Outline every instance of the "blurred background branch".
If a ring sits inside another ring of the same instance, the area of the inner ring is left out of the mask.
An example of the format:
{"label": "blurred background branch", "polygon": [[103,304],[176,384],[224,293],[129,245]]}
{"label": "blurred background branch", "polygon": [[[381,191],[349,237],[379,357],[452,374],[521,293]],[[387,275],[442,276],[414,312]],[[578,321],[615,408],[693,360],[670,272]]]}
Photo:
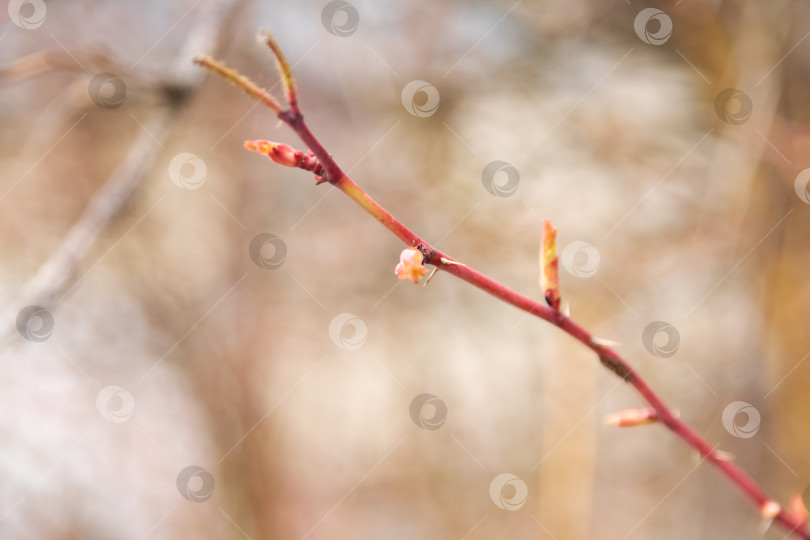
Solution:
{"label": "blurred background branch", "polygon": [[[21,299],[14,304],[7,319],[16,321],[17,315],[25,306],[34,305],[46,310],[53,310],[60,294],[75,281],[76,271],[105,227],[122,209],[153,166],[169,135],[174,114],[201,81],[201,76],[188,66],[196,50],[214,50],[225,19],[233,4],[233,0],[210,0],[202,4],[195,16],[194,26],[189,32],[185,45],[171,69],[160,81],[138,81],[137,75],[128,79],[135,81],[142,99],[151,100],[149,115],[140,126],[141,130],[134,137],[124,158],[89,202],[85,210],[50,256],[22,288]],[[67,103],[30,134],[29,148],[33,150],[22,154],[27,158],[46,147],[49,138],[64,131],[70,118],[75,118],[81,111],[83,118],[87,113],[81,110],[95,105],[104,108],[116,108],[124,101],[128,89],[121,79],[110,73],[102,72],[100,84],[90,87],[90,100],[79,105]],[[0,76],[12,82],[40,75],[52,70],[74,70],[83,63],[66,51],[40,51],[21,58],[0,69]],[[103,65],[115,72],[121,72],[126,67],[108,58],[94,54],[92,68]],[[8,322],[5,337],[16,332],[15,324]],[[84,76],[80,76],[77,86],[82,88],[87,84]],[[12,170],[20,169],[12,164]]]}

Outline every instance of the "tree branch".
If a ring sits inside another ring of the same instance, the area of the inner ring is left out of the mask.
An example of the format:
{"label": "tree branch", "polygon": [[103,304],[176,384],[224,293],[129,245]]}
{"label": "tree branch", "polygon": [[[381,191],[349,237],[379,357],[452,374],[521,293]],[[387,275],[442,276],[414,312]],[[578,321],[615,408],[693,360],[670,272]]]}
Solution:
{"label": "tree branch", "polygon": [[[810,540],[806,518],[797,511],[789,512],[776,503],[751,477],[708,442],[675,414],[647,384],[628,362],[616,352],[560,311],[521,295],[468,266],[459,263],[419,237],[383,208],[346,175],[309,129],[298,108],[295,83],[289,66],[280,49],[268,32],[264,29],[260,34],[260,40],[266,43],[274,53],[283,82],[289,109],[285,109],[271,96],[238,73],[207,57],[197,57],[194,61],[203,67],[224,77],[273,110],[281,121],[287,124],[307,146],[325,171],[327,181],[350,197],[409,247],[417,248],[424,256],[424,264],[430,264],[469,283],[509,304],[556,326],[595,352],[603,365],[633,387],[650,406],[652,410],[645,418],[645,424],[655,420],[661,423],[718,469],[742,492],[757,505],[763,518],[769,522],[774,520],[796,537]],[[296,158],[303,159],[304,152],[294,151]],[[263,141],[270,148],[280,145]],[[282,163],[291,166],[300,166],[296,163]]]}

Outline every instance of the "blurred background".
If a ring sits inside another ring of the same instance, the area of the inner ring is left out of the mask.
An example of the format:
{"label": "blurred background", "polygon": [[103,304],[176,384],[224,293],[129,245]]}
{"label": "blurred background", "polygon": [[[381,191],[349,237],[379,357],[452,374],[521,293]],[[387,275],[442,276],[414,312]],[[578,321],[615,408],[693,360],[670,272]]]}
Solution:
{"label": "blurred background", "polygon": [[[415,232],[464,263],[539,301],[537,259],[543,218],[558,227],[562,295],[574,319],[601,337],[621,342],[619,350],[682,417],[735,460],[783,505],[801,494],[810,502],[809,357],[810,112],[806,89],[810,68],[810,9],[805,2],[682,2],[380,1],[235,2],[224,0],[157,2],[11,0],[0,13],[0,296],[4,313],[0,362],[0,537],[21,539],[326,538],[762,539],[759,511],[722,476],[660,425],[621,430],[604,424],[605,415],[645,403],[569,336],[443,273],[424,287],[397,280],[393,270],[403,246],[340,192],[242,148],[243,140],[265,138],[302,147],[291,132],[241,91],[190,64],[194,54],[209,53],[282,97],[271,56],[254,38],[261,25],[271,30],[294,66],[302,109],[313,131],[354,180]],[[786,532],[773,527],[764,538],[783,539]]]}

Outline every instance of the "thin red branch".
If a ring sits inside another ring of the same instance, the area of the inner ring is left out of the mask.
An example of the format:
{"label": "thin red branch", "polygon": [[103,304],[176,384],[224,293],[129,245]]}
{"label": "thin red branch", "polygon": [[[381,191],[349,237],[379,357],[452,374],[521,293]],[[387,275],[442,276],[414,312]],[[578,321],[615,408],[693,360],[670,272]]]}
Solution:
{"label": "thin red branch", "polygon": [[[803,518],[782,508],[746,473],[710,444],[670,409],[624,358],[561,312],[523,296],[466,265],[454,264],[454,259],[424,241],[383,208],[349,178],[308,128],[298,108],[294,82],[289,66],[277,45],[265,30],[259,37],[270,46],[276,57],[290,105],[289,110],[279,110],[276,101],[240,75],[207,58],[197,59],[198,63],[242,87],[252,96],[270,107],[303,141],[323,166],[327,180],[354,200],[409,247],[417,247],[426,255],[424,261],[465,281],[509,304],[556,326],[595,352],[603,365],[632,386],[655,412],[656,419],[723,473],[741,491],[755,503],[765,518],[771,518],[797,537],[810,540],[810,533]],[[766,515],[777,507],[779,512]]]}

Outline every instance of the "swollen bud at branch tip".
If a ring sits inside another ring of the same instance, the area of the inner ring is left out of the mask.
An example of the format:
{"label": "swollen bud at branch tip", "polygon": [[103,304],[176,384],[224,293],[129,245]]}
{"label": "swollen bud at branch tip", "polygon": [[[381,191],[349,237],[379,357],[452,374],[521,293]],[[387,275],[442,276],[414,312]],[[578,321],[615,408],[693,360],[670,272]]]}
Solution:
{"label": "swollen bud at branch tip", "polygon": [[291,146],[281,143],[276,143],[265,140],[251,140],[244,143],[245,148],[267,155],[273,161],[281,165],[291,167],[298,167],[303,159],[303,152],[295,150]]}
{"label": "swollen bud at branch tip", "polygon": [[611,414],[605,417],[605,423],[619,427],[634,427],[653,423],[657,421],[657,416],[655,410],[648,408],[641,408],[637,409],[630,409]]}
{"label": "swollen bud at branch tip", "polygon": [[558,260],[556,252],[556,235],[557,231],[551,224],[549,220],[544,220],[543,234],[540,252],[540,285],[545,294],[546,303],[555,310],[559,310],[560,302],[560,289],[558,269]]}
{"label": "swollen bud at branch tip", "polygon": [[427,270],[423,265],[423,255],[418,249],[412,248],[407,248],[400,254],[400,261],[395,268],[395,273],[400,280],[405,279],[409,279],[415,284],[419,282],[419,279],[425,275]]}

